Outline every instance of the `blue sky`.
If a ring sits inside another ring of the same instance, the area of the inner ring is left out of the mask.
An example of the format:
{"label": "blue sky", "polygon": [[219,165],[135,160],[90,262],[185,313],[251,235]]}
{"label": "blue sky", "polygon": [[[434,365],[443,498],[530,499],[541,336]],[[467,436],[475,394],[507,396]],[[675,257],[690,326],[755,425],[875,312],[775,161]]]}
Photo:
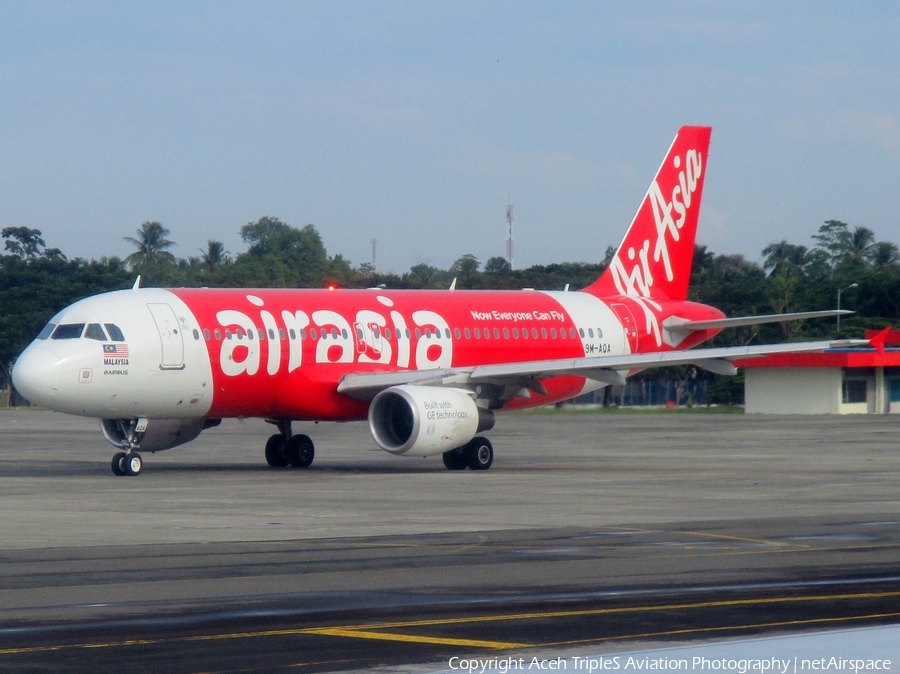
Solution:
{"label": "blue sky", "polygon": [[826,218],[874,229],[878,239],[900,242],[896,204],[900,173],[900,5],[886,2],[329,2],[0,2],[0,226],[32,226],[70,257],[126,256],[133,248],[123,240],[148,219],[169,227],[179,256],[197,255],[209,238],[221,239],[232,254],[244,250],[238,228],[264,215],[318,228],[330,254],[341,253],[355,264],[371,260],[371,239],[377,239],[379,270],[401,272],[422,261],[444,268],[467,252],[483,261],[505,252],[507,198],[515,205],[516,267],[566,261],[599,261],[607,246],[618,243],[679,125],[711,124],[713,133],[698,241],[718,253],[741,253],[756,261],[765,245],[783,238],[805,245]]}

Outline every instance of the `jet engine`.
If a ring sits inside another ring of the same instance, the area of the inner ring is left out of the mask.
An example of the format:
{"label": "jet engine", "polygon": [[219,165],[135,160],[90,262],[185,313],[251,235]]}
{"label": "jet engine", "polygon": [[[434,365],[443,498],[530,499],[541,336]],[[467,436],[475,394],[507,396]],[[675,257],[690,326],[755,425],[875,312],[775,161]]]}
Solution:
{"label": "jet engine", "polygon": [[478,433],[492,428],[494,424],[493,412],[478,407],[468,391],[458,389],[409,385],[390,387],[378,394],[371,403],[368,415],[370,430],[377,444],[386,451],[398,455],[427,456],[443,453],[466,444]]}
{"label": "jet engine", "polygon": [[152,419],[146,422],[146,430],[136,433],[137,419],[101,419],[101,428],[107,441],[116,447],[128,451],[136,443],[142,451],[157,452],[193,441],[205,429],[218,425],[222,421],[218,419],[193,418],[195,419]]}

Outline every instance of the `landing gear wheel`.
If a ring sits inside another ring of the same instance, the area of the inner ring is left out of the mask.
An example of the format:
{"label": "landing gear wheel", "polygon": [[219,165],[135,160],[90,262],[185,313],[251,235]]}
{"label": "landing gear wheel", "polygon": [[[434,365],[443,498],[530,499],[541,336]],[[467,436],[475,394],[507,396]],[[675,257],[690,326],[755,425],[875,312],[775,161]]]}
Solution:
{"label": "landing gear wheel", "polygon": [[464,451],[466,463],[471,470],[485,470],[489,469],[493,461],[493,449],[490,441],[482,437],[476,437],[466,445]]}
{"label": "landing gear wheel", "polygon": [[127,455],[123,452],[118,452],[113,457],[111,461],[111,469],[114,475],[119,476],[126,476],[124,461]]}
{"label": "landing gear wheel", "polygon": [[469,466],[465,455],[465,446],[463,446],[443,453],[442,456],[445,467],[450,470],[463,470]]}
{"label": "landing gear wheel", "polygon": [[297,435],[292,437],[286,444],[284,453],[287,460],[290,465],[296,468],[307,468],[313,463],[315,452],[312,440],[306,435]]}
{"label": "landing gear wheel", "polygon": [[265,457],[268,465],[274,468],[285,468],[288,464],[288,459],[284,452],[285,444],[283,436],[279,434],[271,436],[268,440],[265,447]]}
{"label": "landing gear wheel", "polygon": [[126,454],[122,462],[126,476],[136,476],[140,474],[142,470],[142,457],[136,452],[131,452]]}

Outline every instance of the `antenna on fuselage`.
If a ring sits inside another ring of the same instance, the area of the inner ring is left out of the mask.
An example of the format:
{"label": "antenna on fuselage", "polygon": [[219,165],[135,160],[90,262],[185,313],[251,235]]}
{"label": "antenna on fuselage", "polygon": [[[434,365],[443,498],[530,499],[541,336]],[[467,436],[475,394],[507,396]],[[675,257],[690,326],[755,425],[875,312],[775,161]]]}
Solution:
{"label": "antenna on fuselage", "polygon": [[136,291],[140,289],[141,276],[139,274],[136,278],[134,283],[132,287],[132,290]]}

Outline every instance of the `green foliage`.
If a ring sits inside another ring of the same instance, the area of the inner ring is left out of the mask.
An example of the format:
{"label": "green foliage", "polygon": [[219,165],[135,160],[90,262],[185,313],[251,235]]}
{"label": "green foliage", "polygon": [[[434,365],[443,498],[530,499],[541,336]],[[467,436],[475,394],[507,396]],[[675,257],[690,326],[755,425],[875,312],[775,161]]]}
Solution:
{"label": "green foliage", "polygon": [[[311,223],[298,229],[268,215],[239,228],[247,250],[232,257],[221,242],[210,238],[199,256],[177,259],[168,249],[174,246],[168,229],[158,222],[144,222],[135,237],[125,237],[137,249],[125,259],[68,260],[58,248],[47,248],[40,230],[9,226],[2,230],[5,254],[0,259],[0,380],[12,361],[54,313],[77,299],[97,293],[130,286],[135,273],[141,273],[144,285],[196,287],[323,287],[327,284],[353,288],[448,288],[455,276],[459,288],[496,289],[578,289],[590,285],[604,271],[613,252],[610,247],[601,263],[560,263],[513,270],[502,256],[489,257],[483,269],[474,254],[463,255],[446,271],[423,261],[401,275],[378,273],[369,262],[355,267],[340,254],[329,257],[318,231]],[[717,255],[697,245],[691,275],[690,300],[718,307],[728,316],[835,308],[838,289],[842,290],[841,306],[857,312],[841,321],[842,337],[859,337],[866,330],[897,323],[900,316],[900,252],[894,243],[878,240],[870,229],[830,219],[812,237],[813,247],[782,240],[764,248],[762,266],[739,255]],[[710,345],[728,345],[796,339],[834,338],[835,320],[823,319],[782,325],[772,324],[722,331]],[[735,401],[740,382],[732,378],[718,378],[711,391],[723,402]]]}

